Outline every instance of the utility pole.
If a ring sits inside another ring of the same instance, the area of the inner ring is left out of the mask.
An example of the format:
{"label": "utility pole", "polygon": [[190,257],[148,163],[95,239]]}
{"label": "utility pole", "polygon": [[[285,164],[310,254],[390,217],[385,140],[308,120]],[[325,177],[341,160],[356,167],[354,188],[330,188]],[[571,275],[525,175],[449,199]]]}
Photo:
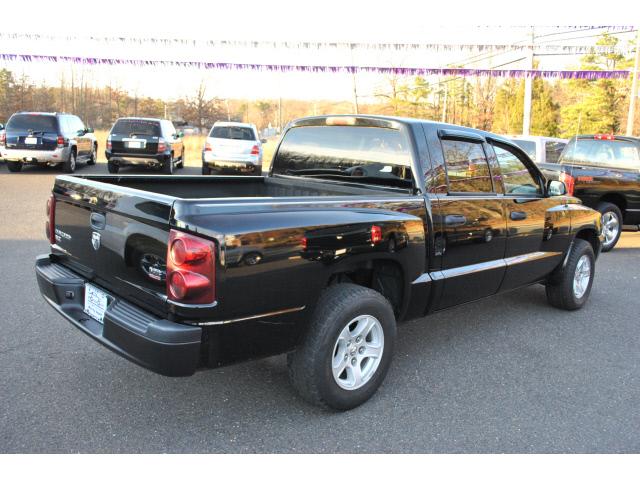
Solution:
{"label": "utility pole", "polygon": [[[532,98],[532,87],[533,77],[529,71],[525,77],[524,105],[523,126],[523,135],[529,135],[530,133]],[[534,27],[531,28],[531,43],[527,59],[527,70],[533,70],[534,66],[534,44],[535,38],[534,31]]]}
{"label": "utility pole", "polygon": [[638,95],[638,80],[640,57],[640,29],[638,29],[635,48],[635,56],[631,94],[628,115],[626,133],[627,136],[632,136],[633,132],[636,101]]}
{"label": "utility pole", "polygon": [[448,81],[445,81],[445,88],[443,105],[442,114],[442,123],[446,123],[447,117],[447,111],[448,91]]}
{"label": "utility pole", "polygon": [[[356,76],[355,69],[352,73],[353,98],[354,113],[359,115],[359,110],[357,90]],[[351,43],[350,48],[351,65],[355,68],[353,50],[354,52],[355,45]]]}

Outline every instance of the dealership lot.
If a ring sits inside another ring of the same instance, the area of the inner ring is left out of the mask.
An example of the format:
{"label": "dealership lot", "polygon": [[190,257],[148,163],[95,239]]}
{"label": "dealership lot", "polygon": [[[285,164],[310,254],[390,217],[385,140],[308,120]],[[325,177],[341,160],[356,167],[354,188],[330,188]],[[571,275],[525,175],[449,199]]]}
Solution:
{"label": "dealership lot", "polygon": [[[540,285],[400,325],[396,357],[382,389],[372,400],[356,410],[338,414],[319,411],[295,397],[287,379],[286,364],[283,356],[196,374],[191,378],[173,379],[152,374],[112,354],[65,322],[40,298],[33,271],[34,256],[49,250],[44,235],[44,205],[58,170],[27,168],[21,174],[9,174],[5,165],[0,165],[0,266],[3,276],[0,348],[0,452],[540,452],[640,452],[640,325],[638,321],[640,274],[640,233],[624,233],[618,247],[600,258],[589,304],[581,311],[569,313],[548,307]],[[77,173],[106,173],[106,164],[80,168]],[[198,174],[198,167],[187,167],[183,173]]]}

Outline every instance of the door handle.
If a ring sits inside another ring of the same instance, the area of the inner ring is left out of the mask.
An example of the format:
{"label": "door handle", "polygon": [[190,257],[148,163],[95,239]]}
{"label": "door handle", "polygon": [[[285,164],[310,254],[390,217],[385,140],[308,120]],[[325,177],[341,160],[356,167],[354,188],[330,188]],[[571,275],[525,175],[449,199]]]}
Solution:
{"label": "door handle", "polygon": [[90,223],[92,228],[96,230],[104,230],[106,226],[106,217],[104,214],[93,212],[90,216]]}
{"label": "door handle", "polygon": [[460,226],[465,224],[467,220],[465,216],[461,215],[446,215],[445,218],[445,225],[448,226]]}
{"label": "door handle", "polygon": [[523,220],[527,218],[527,214],[526,212],[518,211],[512,211],[510,215],[511,220],[517,221],[519,220]]}

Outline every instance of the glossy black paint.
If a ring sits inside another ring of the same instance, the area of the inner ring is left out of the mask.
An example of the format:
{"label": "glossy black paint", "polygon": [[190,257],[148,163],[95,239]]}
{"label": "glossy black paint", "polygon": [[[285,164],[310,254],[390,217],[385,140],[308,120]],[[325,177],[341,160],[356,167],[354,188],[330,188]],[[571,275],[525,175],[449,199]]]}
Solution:
{"label": "glossy black paint", "polygon": [[[412,151],[412,189],[365,186],[330,180],[297,178],[272,174],[268,177],[59,176],[56,180],[56,244],[52,248],[52,262],[61,263],[85,279],[162,318],[202,328],[201,366],[214,366],[295,349],[322,290],[330,284],[347,280],[379,289],[391,301],[398,319],[420,317],[427,313],[539,281],[560,265],[576,232],[589,230],[597,240],[600,230],[599,214],[567,197],[524,197],[503,195],[502,186],[490,195],[449,195],[446,190],[446,172],[438,131],[444,129],[475,136],[489,152],[492,134],[466,128],[416,120],[360,116],[363,120],[402,130],[409,138]],[[169,230],[175,229],[213,240],[216,246],[216,301],[210,305],[184,305],[167,300],[162,272]],[[294,121],[288,128],[325,122],[326,116]],[[497,161],[490,159],[494,184],[500,186],[501,174]],[[370,230],[375,226],[381,228],[382,241],[373,243]],[[99,249],[91,242],[95,232],[100,235]],[[544,185],[544,176],[533,166],[538,181]],[[527,214],[525,219],[513,219],[512,212]]]}

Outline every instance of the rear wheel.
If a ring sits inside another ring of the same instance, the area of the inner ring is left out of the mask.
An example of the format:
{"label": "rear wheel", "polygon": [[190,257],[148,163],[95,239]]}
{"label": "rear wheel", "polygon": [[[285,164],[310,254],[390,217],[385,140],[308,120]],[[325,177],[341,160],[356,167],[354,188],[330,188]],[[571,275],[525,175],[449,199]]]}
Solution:
{"label": "rear wheel", "polygon": [[177,164],[177,168],[181,169],[184,168],[184,164],[185,158],[184,160],[185,155],[184,148],[183,148],[179,159],[179,163]]}
{"label": "rear wheel", "polygon": [[75,150],[71,150],[68,159],[64,162],[62,166],[63,172],[67,173],[71,173],[75,172],[76,168],[76,161],[77,159]]}
{"label": "rear wheel", "polygon": [[96,162],[96,145],[94,144],[93,143],[91,151],[90,156],[87,162],[87,165],[94,165]]}
{"label": "rear wheel", "polygon": [[162,173],[168,175],[172,175],[174,170],[174,163],[173,154],[172,154],[169,159],[168,158],[162,166]]}
{"label": "rear wheel", "polygon": [[589,296],[593,281],[595,270],[595,256],[591,244],[583,239],[575,239],[572,245],[571,250],[565,264],[558,267],[551,275],[546,284],[546,293],[548,302],[555,307],[567,310],[575,310],[581,308],[586,302]]}
{"label": "rear wheel", "polygon": [[371,397],[383,382],[391,362],[396,334],[396,324],[393,310],[387,299],[374,290],[357,285],[344,283],[330,287],[324,291],[315,310],[308,330],[301,346],[287,357],[290,377],[295,388],[304,399],[313,404],[338,410],[348,410],[360,405]]}
{"label": "rear wheel", "polygon": [[16,173],[21,171],[23,165],[21,162],[7,161],[7,166],[9,171],[12,172]]}
{"label": "rear wheel", "polygon": [[211,175],[211,171],[209,167],[204,164],[202,166],[202,175]]}
{"label": "rear wheel", "polygon": [[602,202],[598,204],[597,209],[602,215],[602,227],[605,238],[602,245],[602,252],[607,252],[613,249],[617,243],[621,234],[623,221],[623,217],[621,212],[617,205],[607,202]]}
{"label": "rear wheel", "polygon": [[108,172],[111,173],[116,174],[119,172],[120,166],[120,165],[110,161],[109,160],[107,165],[108,169]]}

